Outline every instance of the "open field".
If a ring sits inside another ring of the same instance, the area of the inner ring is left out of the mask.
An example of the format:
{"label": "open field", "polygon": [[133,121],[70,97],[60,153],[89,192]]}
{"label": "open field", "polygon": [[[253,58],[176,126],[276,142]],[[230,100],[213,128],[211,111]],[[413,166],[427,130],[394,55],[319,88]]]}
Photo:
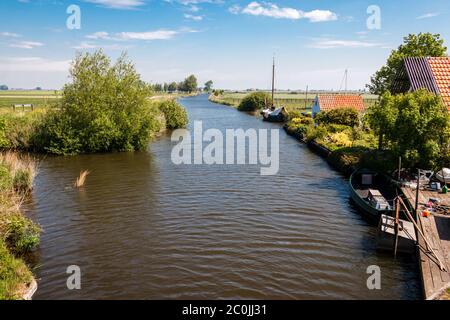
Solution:
{"label": "open field", "polygon": [[45,106],[51,106],[56,104],[60,98],[60,92],[56,91],[27,90],[10,90],[6,91],[0,91],[0,109],[8,108],[12,109],[12,105],[33,104],[35,108],[39,108]]}
{"label": "open field", "polygon": [[4,90],[0,90],[0,97],[3,96],[27,96],[46,97],[51,96],[55,97],[60,95],[60,91],[52,90]]}
{"label": "open field", "polygon": [[[61,92],[55,91],[42,91],[32,90],[28,91],[22,90],[24,91],[0,91],[0,109],[12,109],[13,105],[29,104],[33,104],[35,108],[38,108],[46,106],[55,106],[61,97]],[[148,99],[162,101],[187,96],[190,94],[175,93],[171,94],[167,93],[156,93]]]}
{"label": "open field", "polygon": [[[275,92],[275,104],[278,105],[285,106],[288,111],[306,111],[311,110],[312,105],[317,94],[327,94],[327,92],[309,92],[307,96],[305,92]],[[237,107],[242,99],[251,92],[225,92],[224,94],[217,96],[212,95],[210,99],[211,101]],[[378,100],[378,96],[369,94],[362,94],[366,106],[371,106]],[[334,91],[333,94],[337,94]]]}

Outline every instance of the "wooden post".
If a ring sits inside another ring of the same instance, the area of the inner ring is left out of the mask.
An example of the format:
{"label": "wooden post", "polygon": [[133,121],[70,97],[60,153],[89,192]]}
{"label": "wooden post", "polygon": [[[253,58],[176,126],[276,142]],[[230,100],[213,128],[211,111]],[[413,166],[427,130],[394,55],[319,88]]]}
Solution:
{"label": "wooden post", "polygon": [[398,256],[397,255],[398,240],[399,228],[399,211],[400,203],[398,197],[395,200],[395,221],[394,225],[395,231],[394,252],[394,257]]}
{"label": "wooden post", "polygon": [[416,222],[418,222],[419,217],[418,212],[419,198],[420,190],[420,175],[421,171],[422,170],[418,169],[418,174],[416,190],[415,205]]}
{"label": "wooden post", "polygon": [[398,200],[399,199],[401,203],[404,208],[408,218],[414,225],[416,229],[416,230],[422,237],[425,243],[430,251],[435,257],[438,261],[439,267],[442,271],[447,271],[444,265],[434,250],[430,243],[425,236],[417,222],[414,220],[403,200],[399,196]]}
{"label": "wooden post", "polygon": [[14,104],[12,105],[13,109],[13,112],[15,112],[15,108],[16,108]]}

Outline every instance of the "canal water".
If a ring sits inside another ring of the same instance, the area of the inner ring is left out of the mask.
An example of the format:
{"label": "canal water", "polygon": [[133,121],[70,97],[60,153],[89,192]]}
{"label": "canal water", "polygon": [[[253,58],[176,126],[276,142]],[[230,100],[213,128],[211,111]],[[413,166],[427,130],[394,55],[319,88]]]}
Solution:
{"label": "canal water", "polygon": [[[47,157],[42,160],[32,199],[27,206],[29,214],[44,228],[35,271],[39,286],[35,299],[295,299],[419,299],[421,294],[417,262],[414,257],[402,257],[395,260],[391,255],[376,252],[376,228],[364,219],[349,201],[349,191],[346,179],[328,166],[326,162],[280,130],[280,170],[276,176],[261,176],[258,165],[174,165],[171,160],[172,143],[168,134],[160,137],[150,144],[147,152],[86,155],[71,157]],[[202,120],[204,129],[216,128],[222,131],[228,128],[281,128],[229,107],[210,103],[204,95],[179,100],[188,110],[191,126],[194,120]],[[68,290],[66,270],[72,264],[81,268],[81,290]],[[368,290],[366,283],[370,264],[381,267],[381,290]],[[84,189],[76,190],[71,186],[82,168],[91,171]]]}

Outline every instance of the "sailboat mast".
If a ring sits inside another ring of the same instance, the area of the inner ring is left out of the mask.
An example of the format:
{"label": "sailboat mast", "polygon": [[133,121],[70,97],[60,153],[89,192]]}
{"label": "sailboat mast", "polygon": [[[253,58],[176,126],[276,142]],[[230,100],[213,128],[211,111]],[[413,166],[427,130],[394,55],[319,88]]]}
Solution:
{"label": "sailboat mast", "polygon": [[275,77],[275,58],[273,58],[273,62],[272,75],[272,107],[274,107],[274,93]]}

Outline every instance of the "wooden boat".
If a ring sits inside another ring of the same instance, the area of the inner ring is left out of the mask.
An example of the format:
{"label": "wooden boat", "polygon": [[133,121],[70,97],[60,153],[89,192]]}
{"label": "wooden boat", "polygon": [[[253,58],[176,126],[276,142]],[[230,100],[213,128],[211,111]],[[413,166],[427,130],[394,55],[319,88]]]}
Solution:
{"label": "wooden boat", "polygon": [[355,204],[366,214],[370,217],[378,221],[382,215],[393,216],[394,214],[394,207],[392,201],[396,195],[395,187],[393,186],[389,177],[379,172],[366,169],[359,169],[352,174],[349,181],[351,197]]}
{"label": "wooden boat", "polygon": [[276,108],[276,109],[272,111],[266,109],[265,111],[264,109],[262,114],[263,116],[263,121],[276,122],[283,122],[287,121],[288,115],[287,117],[287,113],[284,107]]}
{"label": "wooden boat", "polygon": [[263,117],[263,121],[274,122],[286,122],[288,119],[288,114],[285,108],[283,107],[275,107],[274,102],[275,70],[275,59],[273,60],[272,77],[272,84],[271,107],[263,109],[261,113]]}

